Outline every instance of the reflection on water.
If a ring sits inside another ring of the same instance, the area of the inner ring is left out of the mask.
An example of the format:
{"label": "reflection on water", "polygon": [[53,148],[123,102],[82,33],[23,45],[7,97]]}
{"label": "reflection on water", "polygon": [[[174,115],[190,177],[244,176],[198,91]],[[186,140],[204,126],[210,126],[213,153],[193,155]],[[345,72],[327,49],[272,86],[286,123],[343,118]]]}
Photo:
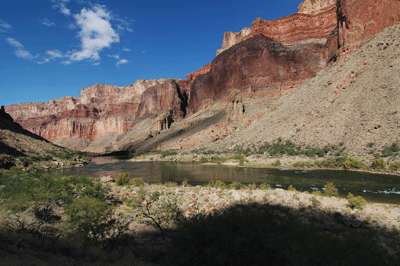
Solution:
{"label": "reflection on water", "polygon": [[83,167],[59,170],[56,172],[63,175],[75,175],[96,177],[103,176],[108,176],[117,177],[119,173],[126,172],[130,172],[132,177],[141,177],[146,183],[158,183],[175,182],[180,183],[186,178],[191,185],[205,184],[212,180],[221,180],[227,183],[233,182],[250,183],[266,183],[275,188],[282,188],[286,189],[289,185],[293,185],[298,191],[309,191],[322,190],[323,186],[328,182],[333,182],[338,189],[341,196],[344,197],[350,192],[356,195],[360,195],[371,201],[393,203],[400,203],[400,176],[380,175],[366,173],[325,170],[309,171],[281,169],[249,168],[234,167],[219,165],[204,165],[196,163],[160,162],[137,162],[121,161],[106,157],[99,157],[94,159],[91,163]]}

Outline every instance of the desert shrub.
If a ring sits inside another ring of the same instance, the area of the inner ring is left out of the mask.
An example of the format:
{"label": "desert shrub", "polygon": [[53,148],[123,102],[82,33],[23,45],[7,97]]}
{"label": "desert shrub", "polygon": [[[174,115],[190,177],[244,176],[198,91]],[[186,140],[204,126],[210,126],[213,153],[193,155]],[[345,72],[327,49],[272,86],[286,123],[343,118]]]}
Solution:
{"label": "desert shrub", "polygon": [[114,240],[119,238],[128,231],[128,223],[120,221],[122,219],[115,218],[113,210],[108,204],[95,198],[87,197],[82,197],[74,200],[66,209],[66,214],[69,216],[70,220],[68,224],[70,235],[86,245],[99,245],[104,248]]}
{"label": "desert shrub", "polygon": [[203,157],[200,159],[200,163],[205,163],[210,162],[210,159],[206,158],[207,157]]}
{"label": "desert shrub", "polygon": [[322,196],[322,192],[318,190],[316,190],[312,192],[312,195],[318,196]]}
{"label": "desert shrub", "polygon": [[371,165],[371,168],[377,170],[385,170],[387,166],[387,163],[382,159],[374,159]]}
{"label": "desert shrub", "polygon": [[392,171],[398,171],[400,168],[400,161],[395,162],[391,163],[390,168]]}
{"label": "desert shrub", "polygon": [[117,178],[116,181],[116,185],[121,186],[123,186],[129,184],[131,181],[130,177],[128,176],[130,176],[130,172],[125,172],[127,173],[120,173]]}
{"label": "desert shrub", "polygon": [[297,191],[296,188],[292,185],[291,184],[288,188],[289,191]]}
{"label": "desert shrub", "polygon": [[280,160],[276,160],[276,161],[272,163],[272,166],[278,167],[281,166],[281,161]]}
{"label": "desert shrub", "polygon": [[259,188],[262,190],[270,190],[273,188],[271,186],[265,183],[263,183],[259,185]]}
{"label": "desert shrub", "polygon": [[322,234],[320,225],[306,225],[286,207],[255,204],[249,205],[235,205],[224,211],[205,216],[201,214],[189,219],[183,220],[179,223],[176,232],[171,236],[172,240],[168,250],[165,264],[172,265],[357,265],[364,264],[369,265],[380,264],[389,256],[387,252],[380,248],[375,234],[370,234],[359,231],[351,232],[338,237],[331,234]]}
{"label": "desert shrub", "polygon": [[232,189],[239,190],[247,187],[243,184],[239,182],[235,182],[237,181],[233,182],[230,184],[229,185],[230,188]]}
{"label": "desert shrub", "polygon": [[325,184],[324,189],[325,187],[324,194],[330,197],[337,197],[339,196],[338,189],[334,186],[333,182],[327,182],[327,184]]}
{"label": "desert shrub", "polygon": [[174,227],[178,221],[183,220],[183,212],[179,207],[177,198],[175,195],[161,198],[162,194],[158,190],[148,195],[145,190],[141,190],[128,202],[128,205],[132,206],[134,211],[137,222],[153,226],[159,229],[163,234],[165,233],[164,229]]}
{"label": "desert shrub", "polygon": [[363,197],[359,196],[355,196],[351,193],[349,193],[347,197],[348,201],[348,206],[353,209],[363,209],[367,204],[367,202]]}
{"label": "desert shrub", "polygon": [[309,200],[314,208],[319,208],[321,206],[321,202],[314,196],[310,198],[309,199]]}
{"label": "desert shrub", "polygon": [[242,154],[236,154],[230,158],[233,160],[238,161],[243,161],[245,160],[245,156]]}
{"label": "desert shrub", "polygon": [[344,167],[347,169],[360,169],[365,167],[365,164],[363,162],[359,161],[356,159],[352,157],[347,157],[344,163]]}
{"label": "desert shrub", "polygon": [[188,181],[185,177],[184,181],[182,181],[182,186],[186,186],[185,187],[189,186]]}
{"label": "desert shrub", "polygon": [[227,186],[223,181],[219,180],[212,180],[205,186],[209,187],[213,187],[215,188],[226,189],[227,187]]}
{"label": "desert shrub", "polygon": [[133,178],[131,182],[132,182],[133,186],[137,187],[144,186],[144,182],[142,178],[140,177],[135,177],[137,178]]}
{"label": "desert shrub", "polygon": [[177,155],[177,151],[175,150],[169,150],[165,151],[162,151],[161,154],[161,158],[164,158],[168,156],[173,156]]}
{"label": "desert shrub", "polygon": [[384,147],[383,148],[382,152],[382,156],[385,157],[397,155],[400,150],[400,148],[398,144],[397,143],[393,143],[391,146],[387,147],[386,146]]}

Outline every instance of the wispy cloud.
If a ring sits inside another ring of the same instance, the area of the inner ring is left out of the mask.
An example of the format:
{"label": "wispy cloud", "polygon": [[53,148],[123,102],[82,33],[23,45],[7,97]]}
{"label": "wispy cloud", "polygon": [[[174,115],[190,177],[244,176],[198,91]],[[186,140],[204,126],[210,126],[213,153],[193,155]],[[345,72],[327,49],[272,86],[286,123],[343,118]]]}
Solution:
{"label": "wispy cloud", "polygon": [[53,26],[57,26],[56,25],[55,23],[50,21],[50,20],[46,18],[42,20],[39,21],[44,25],[49,27]]}
{"label": "wispy cloud", "polygon": [[53,4],[53,8],[57,8],[63,14],[67,16],[70,16],[71,14],[71,10],[66,7],[66,3],[67,4],[71,1],[69,0],[51,0],[51,1]]}
{"label": "wispy cloud", "polygon": [[40,64],[44,64],[56,59],[66,57],[58,50],[47,50],[43,59],[44,60],[36,63]]}
{"label": "wispy cloud", "polygon": [[14,51],[18,58],[19,57],[24,59],[31,60],[37,57],[38,57],[38,55],[34,56],[27,50],[24,47],[20,42],[15,39],[11,38],[7,38],[6,41],[17,50]]}
{"label": "wispy cloud", "polygon": [[2,20],[0,20],[0,32],[6,32],[11,30],[12,28],[12,26],[6,22]]}
{"label": "wispy cloud", "polygon": [[129,61],[125,59],[123,59],[119,60],[116,64],[117,68],[118,67],[122,64],[126,64],[130,62]]}
{"label": "wispy cloud", "polygon": [[126,18],[122,19],[117,17],[115,18],[113,18],[117,21],[117,25],[118,30],[123,31],[127,31],[133,33],[133,29],[131,27],[132,23]]}
{"label": "wispy cloud", "polygon": [[109,57],[117,59],[117,60],[121,58],[120,57],[117,53],[116,55],[106,55]]}
{"label": "wispy cloud", "polygon": [[112,43],[117,43],[120,41],[119,36],[112,27],[110,21],[111,20],[110,13],[102,6],[97,5],[91,9],[83,8],[80,14],[74,15],[74,19],[76,20],[76,25],[81,29],[78,35],[81,41],[81,51],[73,51],[68,54],[71,61],[81,61],[87,59],[96,60],[100,60],[99,52],[105,48],[110,48]]}
{"label": "wispy cloud", "polygon": [[122,51],[126,52],[130,52],[132,50],[128,48],[123,48]]}

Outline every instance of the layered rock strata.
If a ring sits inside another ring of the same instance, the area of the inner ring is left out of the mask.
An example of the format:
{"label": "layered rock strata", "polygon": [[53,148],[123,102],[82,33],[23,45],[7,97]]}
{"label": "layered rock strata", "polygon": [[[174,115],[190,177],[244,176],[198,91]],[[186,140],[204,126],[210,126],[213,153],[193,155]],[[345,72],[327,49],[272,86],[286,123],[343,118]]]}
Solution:
{"label": "layered rock strata", "polygon": [[122,134],[128,130],[135,119],[143,115],[166,111],[170,112],[175,120],[182,118],[186,115],[187,98],[185,90],[180,88],[176,81],[171,79],[167,80],[161,79],[159,80],[138,80],[132,85],[121,87],[97,84],[81,91],[81,97],[64,97],[59,100],[52,100],[48,103],[24,103],[5,107],[11,116],[26,129],[40,136],[52,141],[59,139],[68,139],[76,137],[91,141],[105,136]]}

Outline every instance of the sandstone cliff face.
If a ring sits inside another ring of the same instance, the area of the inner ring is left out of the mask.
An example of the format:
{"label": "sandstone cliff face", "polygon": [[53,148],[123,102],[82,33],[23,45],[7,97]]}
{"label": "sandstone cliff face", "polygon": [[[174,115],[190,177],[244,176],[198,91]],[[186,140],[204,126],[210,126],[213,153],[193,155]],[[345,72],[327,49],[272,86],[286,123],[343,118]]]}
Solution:
{"label": "sandstone cliff face", "polygon": [[191,112],[196,112],[203,102],[222,98],[227,90],[234,88],[242,88],[246,90],[248,86],[263,85],[270,88],[267,84],[281,83],[284,88],[286,82],[300,81],[311,76],[317,71],[325,67],[328,61],[336,54],[338,42],[337,38],[337,20],[336,5],[331,4],[319,12],[311,14],[296,14],[271,21],[266,21],[260,18],[254,21],[250,29],[245,29],[239,33],[229,33],[225,34],[222,52],[215,58],[211,64],[210,72],[198,76],[191,86],[189,104]]}
{"label": "sandstone cliff face", "polygon": [[298,13],[309,14],[317,13],[320,12],[325,9],[330,8],[337,3],[337,0],[306,0],[301,3],[300,4],[298,8]]}
{"label": "sandstone cliff face", "polygon": [[251,33],[251,28],[243,28],[241,31],[236,33],[232,32],[225,32],[221,49],[217,50],[217,56],[224,51],[235,45],[239,43],[247,36]]}
{"label": "sandstone cliff face", "polygon": [[361,41],[379,32],[385,28],[399,21],[400,21],[400,2],[397,0],[338,0],[339,35],[339,44],[341,47],[345,46],[349,47],[354,46],[357,48],[362,44]]}
{"label": "sandstone cliff face", "polygon": [[[174,87],[175,94],[171,93],[172,84],[178,86],[176,81],[160,79],[161,80],[138,80],[132,85],[121,87],[97,84],[91,87],[83,89],[79,98],[69,97],[64,97],[59,100],[52,100],[48,103],[24,103],[5,107],[11,116],[26,129],[40,136],[52,141],[60,139],[69,139],[76,136],[85,140],[95,140],[104,136],[121,134],[127,131],[134,120],[142,115],[164,111],[172,111],[175,119],[186,114],[187,98],[185,103],[180,103],[181,99],[185,100],[186,91]],[[155,90],[162,101],[154,102],[141,96],[144,94],[150,97]],[[143,101],[150,104],[145,109],[141,106],[141,111],[137,114],[140,104],[144,105]],[[164,82],[168,84],[163,86]],[[144,93],[149,89],[148,93]]]}

